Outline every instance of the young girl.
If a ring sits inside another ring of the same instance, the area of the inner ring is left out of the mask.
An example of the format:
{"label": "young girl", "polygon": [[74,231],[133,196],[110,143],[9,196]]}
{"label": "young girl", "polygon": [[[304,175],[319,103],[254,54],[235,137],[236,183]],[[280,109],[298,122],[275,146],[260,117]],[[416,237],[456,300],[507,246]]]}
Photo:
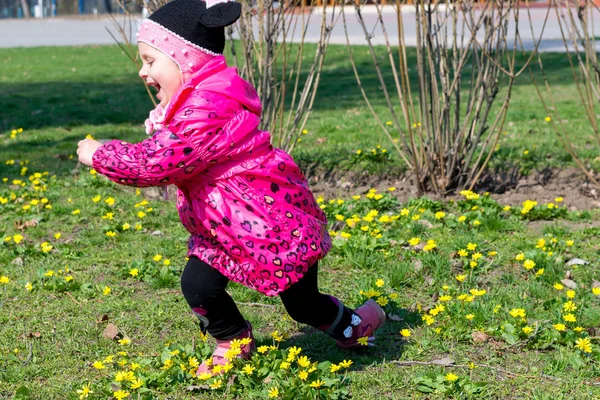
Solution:
{"label": "young girl", "polygon": [[[178,187],[177,207],[183,224],[190,233],[188,254],[189,260],[181,276],[181,286],[184,297],[200,321],[201,328],[216,339],[217,347],[212,359],[213,365],[224,365],[227,361],[224,356],[233,340],[246,338],[240,357],[248,358],[255,347],[251,324],[246,321],[225,289],[230,280],[272,296],[279,295],[289,315],[295,320],[315,327],[327,333],[343,348],[359,347],[359,341],[372,344],[375,332],[385,322],[385,313],[372,299],[354,311],[347,308],[336,298],[320,293],[317,284],[318,262],[332,247],[326,227],[326,217],[315,201],[301,172],[290,156],[270,144],[270,133],[260,130],[261,103],[255,90],[237,74],[237,69],[228,68],[222,54],[225,43],[224,28],[238,20],[242,5],[233,1],[220,2],[195,0],[173,0],[142,22],[138,37],[139,53],[143,63],[139,76],[157,90],[158,106],[151,112],[145,126],[150,138],[135,144],[114,140],[104,144],[88,139],[78,142],[79,161],[119,184],[143,187],[173,184]],[[210,367],[205,361],[198,369],[198,373],[209,371]]]}

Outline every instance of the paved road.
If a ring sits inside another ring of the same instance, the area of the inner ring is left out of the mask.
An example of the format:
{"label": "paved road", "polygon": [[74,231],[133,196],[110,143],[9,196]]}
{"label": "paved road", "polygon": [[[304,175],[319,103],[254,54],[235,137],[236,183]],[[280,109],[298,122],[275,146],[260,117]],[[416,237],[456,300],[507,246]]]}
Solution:
{"label": "paved road", "polygon": [[[59,18],[20,20],[0,20],[0,48],[18,47],[105,44],[115,43],[107,30],[117,33],[109,17],[92,17],[87,19],[73,18]],[[541,51],[564,51],[556,9],[550,12],[550,18],[546,26],[543,39],[540,46]],[[366,25],[372,36],[373,44],[385,44],[385,39],[380,27],[377,23],[377,16],[373,8],[367,8],[363,14]],[[355,15],[351,12],[347,16],[348,35],[352,44],[366,44],[365,34]],[[415,21],[414,14],[409,10],[403,15],[404,30],[407,44],[412,45],[416,44]],[[387,9],[382,16],[391,42],[397,46],[397,29],[396,16],[392,9]],[[532,38],[530,25],[522,13],[519,27],[526,49],[530,50],[534,48],[535,42]],[[307,41],[314,42],[319,38],[321,15],[317,12],[311,16],[307,32]],[[547,11],[541,8],[531,9],[533,30],[538,38],[542,30],[543,21]],[[331,43],[342,44],[346,43],[345,29],[340,18],[332,31]],[[514,29],[509,28],[509,43],[513,43]],[[594,16],[594,21],[598,27],[600,23],[600,13]],[[600,28],[597,28],[596,36],[600,36]],[[564,9],[559,11],[564,13]],[[482,38],[481,34],[477,36]]]}

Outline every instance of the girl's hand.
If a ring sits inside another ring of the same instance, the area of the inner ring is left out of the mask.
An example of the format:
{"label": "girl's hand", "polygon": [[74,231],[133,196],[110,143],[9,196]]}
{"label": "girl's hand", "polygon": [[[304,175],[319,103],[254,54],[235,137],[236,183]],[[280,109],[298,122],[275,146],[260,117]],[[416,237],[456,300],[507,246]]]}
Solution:
{"label": "girl's hand", "polygon": [[94,153],[98,148],[102,146],[102,144],[92,139],[86,139],[79,141],[77,151],[79,162],[80,162],[87,166],[92,167],[93,163],[92,158]]}

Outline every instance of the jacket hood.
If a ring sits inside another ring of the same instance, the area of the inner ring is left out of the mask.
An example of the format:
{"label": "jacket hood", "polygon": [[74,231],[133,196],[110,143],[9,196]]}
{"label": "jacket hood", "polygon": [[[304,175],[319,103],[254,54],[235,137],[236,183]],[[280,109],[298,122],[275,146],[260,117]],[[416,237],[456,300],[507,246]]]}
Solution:
{"label": "jacket hood", "polygon": [[211,91],[234,100],[259,117],[262,115],[262,106],[258,94],[251,84],[240,77],[236,68],[228,67],[224,56],[216,56],[208,62],[199,70],[193,75],[189,79],[172,98],[165,112],[165,119],[167,120],[171,118],[174,111],[179,110],[179,105],[185,101],[194,90]]}

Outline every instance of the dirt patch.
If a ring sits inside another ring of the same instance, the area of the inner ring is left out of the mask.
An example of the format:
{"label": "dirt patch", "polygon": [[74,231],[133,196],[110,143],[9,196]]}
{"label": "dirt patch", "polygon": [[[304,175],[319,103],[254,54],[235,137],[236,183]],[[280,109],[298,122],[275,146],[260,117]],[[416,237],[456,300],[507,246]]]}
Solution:
{"label": "dirt patch", "polygon": [[[564,169],[549,169],[529,175],[518,180],[506,190],[506,185],[498,185],[502,192],[494,191],[495,186],[489,184],[482,188],[476,188],[477,192],[489,191],[500,204],[515,206],[520,205],[526,200],[533,200],[543,203],[554,202],[556,197],[564,197],[564,203],[571,210],[588,210],[600,207],[600,189],[591,184],[580,170],[573,168]],[[320,195],[328,199],[335,198],[347,198],[353,195],[363,195],[373,188],[382,192],[391,187],[395,187],[394,195],[402,202],[418,196],[416,181],[410,172],[371,174],[366,171],[361,172],[349,171],[321,171],[309,168],[305,173],[311,189],[316,196]],[[439,199],[434,194],[426,194],[428,198]],[[462,196],[452,195],[448,199],[458,199]]]}

